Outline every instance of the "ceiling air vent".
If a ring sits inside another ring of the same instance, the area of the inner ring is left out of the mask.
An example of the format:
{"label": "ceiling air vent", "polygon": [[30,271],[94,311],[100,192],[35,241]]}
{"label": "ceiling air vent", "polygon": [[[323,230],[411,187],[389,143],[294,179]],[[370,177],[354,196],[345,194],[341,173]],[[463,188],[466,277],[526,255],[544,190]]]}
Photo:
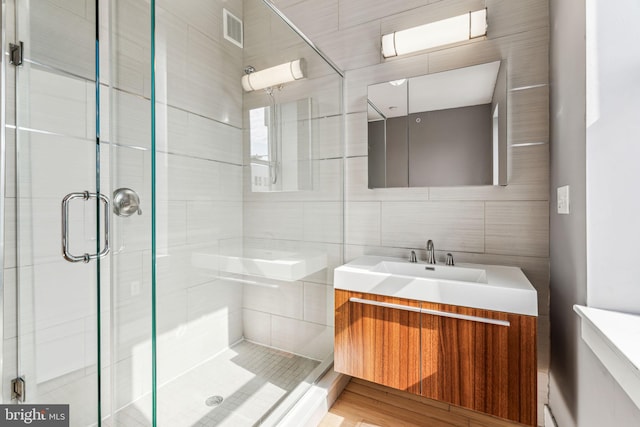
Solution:
{"label": "ceiling air vent", "polygon": [[223,9],[223,16],[224,38],[234,44],[242,48],[243,46],[243,25],[242,21],[226,9]]}

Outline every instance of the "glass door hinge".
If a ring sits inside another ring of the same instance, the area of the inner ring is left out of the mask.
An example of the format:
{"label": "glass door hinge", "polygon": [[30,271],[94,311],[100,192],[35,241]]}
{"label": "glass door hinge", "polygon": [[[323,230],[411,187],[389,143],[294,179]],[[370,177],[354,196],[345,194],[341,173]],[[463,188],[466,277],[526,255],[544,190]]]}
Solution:
{"label": "glass door hinge", "polygon": [[12,398],[20,402],[24,402],[26,397],[26,384],[24,378],[18,377],[11,381]]}
{"label": "glass door hinge", "polygon": [[9,46],[10,50],[10,63],[15,66],[20,66],[23,62],[23,51],[24,45],[22,41],[21,41],[16,44],[12,43],[11,42]]}

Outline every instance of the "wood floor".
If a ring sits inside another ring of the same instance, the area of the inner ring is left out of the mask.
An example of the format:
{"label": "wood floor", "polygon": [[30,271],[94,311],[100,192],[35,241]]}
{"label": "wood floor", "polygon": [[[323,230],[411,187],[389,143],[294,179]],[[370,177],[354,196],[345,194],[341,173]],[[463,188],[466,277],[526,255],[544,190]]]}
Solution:
{"label": "wood floor", "polygon": [[354,378],[350,382],[318,426],[323,427],[460,427],[513,427],[522,425],[458,407],[407,393]]}

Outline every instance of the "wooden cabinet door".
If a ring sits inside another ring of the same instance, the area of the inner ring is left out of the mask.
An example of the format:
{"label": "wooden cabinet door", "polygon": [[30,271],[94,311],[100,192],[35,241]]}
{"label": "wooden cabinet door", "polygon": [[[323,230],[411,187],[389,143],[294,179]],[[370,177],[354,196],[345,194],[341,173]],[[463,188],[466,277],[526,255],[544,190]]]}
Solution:
{"label": "wooden cabinet door", "polygon": [[[338,372],[416,394],[420,394],[420,323],[419,302],[415,301],[344,291],[335,289],[335,332],[334,369]],[[385,305],[375,305],[381,302]]]}
{"label": "wooden cabinet door", "polygon": [[[422,381],[421,394],[426,397],[447,402],[532,426],[536,426],[537,378],[536,353],[536,318],[533,317],[439,304],[422,303],[423,310],[431,310],[471,317],[463,318],[453,318],[435,314],[422,314],[421,322],[422,350]],[[509,322],[509,326],[487,323],[485,319]]]}

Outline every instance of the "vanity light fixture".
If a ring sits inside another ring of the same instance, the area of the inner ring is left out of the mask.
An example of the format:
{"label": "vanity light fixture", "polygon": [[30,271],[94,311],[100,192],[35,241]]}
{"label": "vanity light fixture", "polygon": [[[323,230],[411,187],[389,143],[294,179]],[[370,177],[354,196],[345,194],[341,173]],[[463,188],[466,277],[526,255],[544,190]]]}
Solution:
{"label": "vanity light fixture", "polygon": [[244,90],[248,92],[271,87],[278,86],[285,83],[301,79],[305,77],[305,62],[303,58],[282,64],[259,71],[255,71],[252,66],[245,69],[246,75],[242,76],[241,82]]}
{"label": "vanity light fixture", "polygon": [[468,40],[487,35],[487,8],[480,10],[404,30],[382,35],[382,53],[384,58],[388,58]]}

